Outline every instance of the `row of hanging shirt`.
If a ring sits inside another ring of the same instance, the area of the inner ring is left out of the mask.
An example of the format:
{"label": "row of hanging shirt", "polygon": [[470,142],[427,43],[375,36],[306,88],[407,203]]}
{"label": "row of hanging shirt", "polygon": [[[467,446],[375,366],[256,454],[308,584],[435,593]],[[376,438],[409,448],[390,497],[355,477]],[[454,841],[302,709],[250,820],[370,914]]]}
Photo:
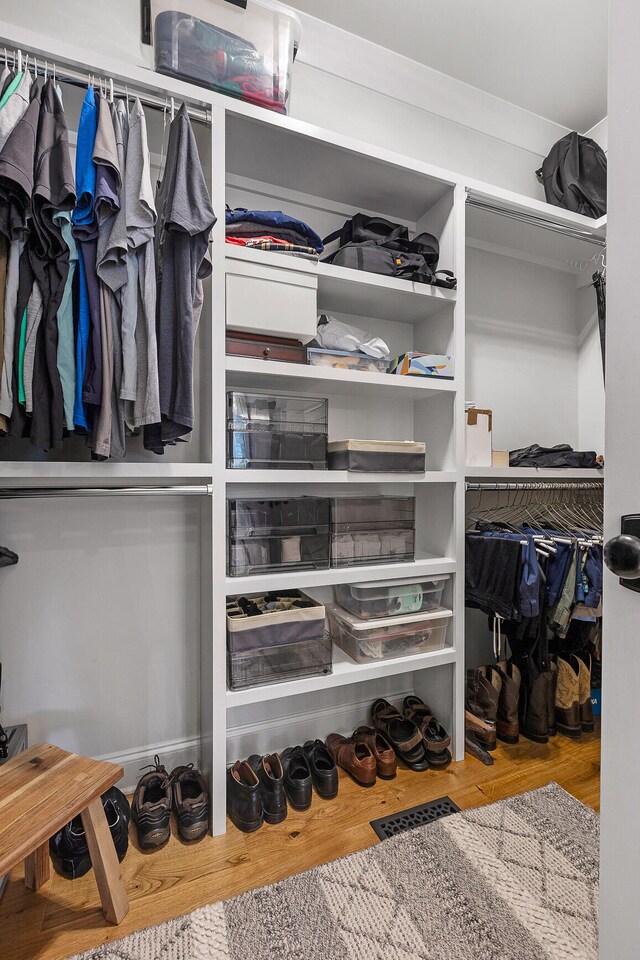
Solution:
{"label": "row of hanging shirt", "polygon": [[520,660],[534,658],[542,663],[547,658],[550,644],[556,653],[568,649],[582,649],[586,644],[586,634],[602,617],[603,550],[601,533],[592,527],[556,529],[527,524],[515,526],[481,520],[466,535],[466,559],[465,572],[466,606],[483,610],[493,620],[494,652],[500,659],[502,638],[506,634],[513,654]]}
{"label": "row of hanging shirt", "polygon": [[31,77],[27,60],[23,69],[10,69],[6,61],[0,79],[0,433],[25,438],[44,451],[61,449],[65,435],[85,434],[94,459],[124,458],[127,435],[143,433],[145,448],[161,455],[168,444],[188,440],[194,427],[194,342],[203,301],[202,280],[212,272],[207,246],[215,218],[187,109],[183,104],[171,120],[164,169],[154,192],[144,111],[139,100],[116,100],[88,85],[79,120],[74,174],[62,90],[54,78]]}

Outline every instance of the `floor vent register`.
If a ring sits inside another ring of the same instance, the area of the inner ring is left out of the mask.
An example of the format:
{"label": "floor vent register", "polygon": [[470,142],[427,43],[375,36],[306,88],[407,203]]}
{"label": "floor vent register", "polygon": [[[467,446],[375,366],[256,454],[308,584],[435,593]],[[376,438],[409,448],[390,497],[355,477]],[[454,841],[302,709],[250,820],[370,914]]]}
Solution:
{"label": "floor vent register", "polygon": [[413,807],[390,816],[380,818],[370,822],[372,828],[380,839],[384,839],[395,836],[403,832],[461,811],[460,808],[447,796],[441,798]]}

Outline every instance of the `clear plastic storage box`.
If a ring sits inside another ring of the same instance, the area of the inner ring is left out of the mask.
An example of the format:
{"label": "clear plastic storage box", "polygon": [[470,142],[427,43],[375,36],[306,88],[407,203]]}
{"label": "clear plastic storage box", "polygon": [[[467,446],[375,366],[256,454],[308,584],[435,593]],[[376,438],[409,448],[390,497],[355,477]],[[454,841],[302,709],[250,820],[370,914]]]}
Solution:
{"label": "clear plastic storage box", "polygon": [[325,607],[299,591],[293,590],[230,597],[227,601],[227,649],[234,654],[286,643],[322,640],[325,630]]}
{"label": "clear plastic storage box", "polygon": [[268,646],[239,653],[228,653],[228,687],[233,690],[319,675],[330,674],[332,670],[332,641],[326,633],[320,640],[309,640]]}
{"label": "clear plastic storage box", "polygon": [[453,611],[439,608],[426,615],[422,613],[376,620],[362,620],[337,605],[328,605],[327,613],[332,639],[356,663],[413,655],[442,649],[445,645],[447,630]]}
{"label": "clear plastic storage box", "polygon": [[415,546],[415,497],[365,497],[343,496],[333,498],[331,502],[331,564],[335,567],[390,562],[405,562],[414,560]]}
{"label": "clear plastic storage box", "polygon": [[272,395],[232,391],[227,394],[227,465],[230,469],[327,469],[327,442],[328,400],[319,398]]}
{"label": "clear plastic storage box", "polygon": [[328,443],[328,461],[329,469],[368,473],[372,472],[391,473],[421,473],[425,471],[426,455],[426,446],[423,442],[344,439]]}
{"label": "clear plastic storage box", "polygon": [[307,347],[307,359],[309,365],[322,366],[327,366],[340,369],[353,370],[360,372],[370,372],[387,373],[390,369],[392,363],[391,359],[370,357],[366,354],[312,347]]}
{"label": "clear plastic storage box", "polygon": [[151,0],[151,9],[155,66],[157,72],[189,81],[196,84],[281,113],[286,113],[290,94],[292,66],[302,33],[300,20],[292,10],[274,0],[247,0],[246,9],[227,0]]}
{"label": "clear plastic storage box", "polygon": [[446,574],[428,579],[408,579],[380,581],[371,583],[334,585],[334,599],[341,606],[361,619],[376,619],[433,611],[441,605],[443,590],[450,576]]}
{"label": "clear plastic storage box", "polygon": [[330,556],[330,502],[328,498],[303,497],[299,498],[264,500],[239,498],[227,500],[227,528],[228,572],[229,576],[243,576],[262,572],[298,569],[328,568]]}

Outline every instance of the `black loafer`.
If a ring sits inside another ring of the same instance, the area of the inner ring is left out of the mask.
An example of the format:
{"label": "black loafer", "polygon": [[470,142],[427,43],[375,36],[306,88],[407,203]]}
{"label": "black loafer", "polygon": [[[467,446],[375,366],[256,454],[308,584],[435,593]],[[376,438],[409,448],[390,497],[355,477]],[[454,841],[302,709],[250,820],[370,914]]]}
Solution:
{"label": "black loafer", "polygon": [[300,746],[287,748],[281,755],[284,778],[284,785],[289,803],[295,810],[302,811],[310,807],[312,799],[312,778],[308,759]]}
{"label": "black loafer", "polygon": [[311,772],[313,786],[320,797],[327,800],[334,799],[338,793],[338,772],[336,764],[332,755],[324,743],[320,740],[304,742],[303,750],[308,760]]}
{"label": "black loafer", "polygon": [[264,821],[270,824],[276,824],[285,820],[287,816],[287,804],[284,786],[284,776],[281,761],[277,754],[263,756],[255,755],[250,756],[247,761],[256,774],[260,784],[260,794],[262,802]]}

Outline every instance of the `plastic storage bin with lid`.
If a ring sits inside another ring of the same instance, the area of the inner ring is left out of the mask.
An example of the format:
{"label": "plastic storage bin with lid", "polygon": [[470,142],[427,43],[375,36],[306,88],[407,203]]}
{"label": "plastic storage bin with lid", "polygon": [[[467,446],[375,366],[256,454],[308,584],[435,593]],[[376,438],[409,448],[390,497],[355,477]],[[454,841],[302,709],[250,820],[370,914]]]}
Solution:
{"label": "plastic storage bin with lid", "polygon": [[243,576],[262,572],[298,569],[320,569],[329,567],[330,551],[330,502],[329,498],[300,497],[287,499],[265,500],[230,498],[227,502],[227,528],[228,572],[229,576]]}
{"label": "plastic storage bin with lid", "polygon": [[428,613],[421,613],[375,620],[362,620],[333,603],[326,607],[332,639],[351,659],[358,663],[413,655],[442,649],[445,645],[447,629],[453,614],[451,610],[438,608]]}
{"label": "plastic storage bin with lid", "polygon": [[377,619],[435,610],[440,606],[445,585],[449,578],[448,573],[435,577],[418,579],[414,578],[389,580],[370,583],[342,584],[334,586],[334,598],[337,603],[361,619]]}
{"label": "plastic storage bin with lid", "polygon": [[247,0],[246,9],[226,0],[151,0],[155,68],[157,72],[185,80],[281,113],[286,113],[290,95],[292,66],[301,38],[302,30],[300,20],[292,10],[274,0]]}

